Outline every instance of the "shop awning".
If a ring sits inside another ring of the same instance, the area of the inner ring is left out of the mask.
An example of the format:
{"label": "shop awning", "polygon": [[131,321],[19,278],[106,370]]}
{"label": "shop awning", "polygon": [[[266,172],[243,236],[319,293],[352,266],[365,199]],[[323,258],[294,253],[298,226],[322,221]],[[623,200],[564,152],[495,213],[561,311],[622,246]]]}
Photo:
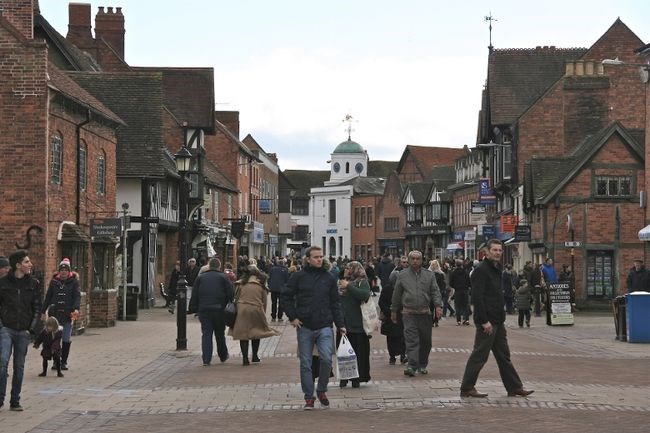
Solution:
{"label": "shop awning", "polygon": [[447,245],[446,250],[452,251],[465,249],[464,248],[464,242],[460,242],[456,243],[451,243]]}
{"label": "shop awning", "polygon": [[650,241],[650,224],[639,231],[638,234],[639,240],[644,241]]}

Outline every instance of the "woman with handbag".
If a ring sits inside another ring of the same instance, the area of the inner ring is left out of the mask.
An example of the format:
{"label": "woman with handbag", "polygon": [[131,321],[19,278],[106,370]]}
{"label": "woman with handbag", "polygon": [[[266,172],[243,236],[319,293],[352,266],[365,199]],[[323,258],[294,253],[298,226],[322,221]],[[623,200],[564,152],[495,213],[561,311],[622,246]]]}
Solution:
{"label": "woman with handbag", "polygon": [[[344,272],[344,278],[339,281],[339,289],[341,297],[341,305],[343,310],[344,316],[345,327],[347,331],[346,335],[352,346],[356,354],[359,373],[359,378],[351,380],[353,388],[358,388],[361,382],[368,382],[370,379],[370,346],[369,341],[370,337],[364,332],[361,308],[361,303],[367,302],[371,295],[371,289],[363,266],[358,261],[352,261],[346,265]],[[340,388],[347,386],[347,380],[340,380]],[[337,334],[337,348],[342,335]]]}
{"label": "woman with handbag", "polygon": [[266,312],[268,293],[266,286],[267,276],[255,266],[250,265],[243,269],[242,278],[236,282],[235,296],[237,308],[237,316],[233,327],[231,327],[228,334],[236,340],[240,340],[240,347],[244,366],[251,364],[248,357],[249,349],[249,340],[251,340],[252,352],[252,363],[260,362],[258,351],[261,339],[279,335],[277,331],[269,327],[266,317]]}

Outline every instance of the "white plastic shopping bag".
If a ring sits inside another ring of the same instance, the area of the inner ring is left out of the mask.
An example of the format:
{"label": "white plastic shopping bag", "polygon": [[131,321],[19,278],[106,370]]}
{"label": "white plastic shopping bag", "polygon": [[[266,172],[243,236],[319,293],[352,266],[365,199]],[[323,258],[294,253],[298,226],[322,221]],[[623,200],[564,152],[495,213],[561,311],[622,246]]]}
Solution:
{"label": "white plastic shopping bag", "polygon": [[345,380],[354,379],[359,377],[357,362],[357,358],[354,350],[347,337],[344,335],[341,339],[337,352],[336,375],[339,380]]}
{"label": "white plastic shopping bag", "polygon": [[373,332],[379,329],[380,322],[379,315],[376,302],[375,301],[375,296],[370,296],[368,300],[364,303],[361,303],[360,307],[362,315],[362,319],[364,331],[368,336]]}

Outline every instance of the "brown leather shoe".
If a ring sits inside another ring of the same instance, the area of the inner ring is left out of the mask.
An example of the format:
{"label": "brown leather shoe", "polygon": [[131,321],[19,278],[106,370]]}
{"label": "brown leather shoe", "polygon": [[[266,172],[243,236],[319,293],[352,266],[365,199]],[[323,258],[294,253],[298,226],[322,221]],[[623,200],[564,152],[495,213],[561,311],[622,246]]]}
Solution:
{"label": "brown leather shoe", "polygon": [[519,388],[512,391],[508,391],[508,397],[512,397],[519,396],[525,397],[533,393],[535,391],[533,390],[526,390],[522,388]]}
{"label": "brown leather shoe", "polygon": [[488,394],[484,393],[480,393],[474,388],[471,389],[466,391],[461,391],[460,394],[461,397],[469,397],[480,398],[484,398],[488,396]]}

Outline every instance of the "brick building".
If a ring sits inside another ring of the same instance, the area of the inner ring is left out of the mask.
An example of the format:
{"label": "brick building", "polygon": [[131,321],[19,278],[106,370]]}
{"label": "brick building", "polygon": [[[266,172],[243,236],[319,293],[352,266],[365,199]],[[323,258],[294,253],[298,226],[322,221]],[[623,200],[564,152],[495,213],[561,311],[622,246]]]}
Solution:
{"label": "brick building", "polygon": [[252,197],[252,205],[251,210],[253,220],[258,221],[262,228],[263,242],[257,256],[271,257],[279,251],[286,251],[286,239],[279,240],[279,227],[278,197],[279,181],[279,171],[277,155],[273,153],[266,153],[260,144],[249,134],[241,141],[247,146],[260,162],[256,165],[259,178],[257,182],[260,186],[256,189],[257,195]]}
{"label": "brick building", "polygon": [[[540,263],[546,257],[554,258],[559,272],[561,265],[573,264],[578,303],[611,298],[623,289],[625,277],[633,256],[643,256],[643,246],[631,233],[645,225],[638,213],[640,185],[645,185],[645,131],[647,119],[646,86],[639,78],[637,68],[622,68],[607,65],[606,59],[617,59],[616,63],[639,63],[638,55],[633,51],[644,43],[619,19],[589,48],[560,49],[550,46],[527,49],[491,50],[488,63],[488,77],[479,118],[478,147],[486,149],[491,185],[498,201],[494,220],[496,236],[508,241],[503,259],[521,269],[526,259]],[[501,224],[508,216],[531,229],[531,240],[519,240]],[[573,239],[580,246],[572,249],[564,245]]]}
{"label": "brick building", "polygon": [[37,0],[3,2],[0,18],[0,90],[1,124],[0,147],[4,155],[12,155],[0,161],[3,188],[0,194],[3,204],[0,214],[0,250],[7,255],[18,246],[29,249],[36,275],[45,286],[62,257],[70,257],[73,268],[79,273],[83,292],[81,316],[76,325],[80,329],[88,324],[101,326],[110,325],[114,317],[114,290],[101,299],[88,296],[95,288],[112,289],[112,240],[90,236],[90,225],[92,218],[115,217],[116,128],[125,124],[116,114],[65,75],[53,60],[57,52],[49,49],[53,44],[47,33],[49,26],[40,14]]}

